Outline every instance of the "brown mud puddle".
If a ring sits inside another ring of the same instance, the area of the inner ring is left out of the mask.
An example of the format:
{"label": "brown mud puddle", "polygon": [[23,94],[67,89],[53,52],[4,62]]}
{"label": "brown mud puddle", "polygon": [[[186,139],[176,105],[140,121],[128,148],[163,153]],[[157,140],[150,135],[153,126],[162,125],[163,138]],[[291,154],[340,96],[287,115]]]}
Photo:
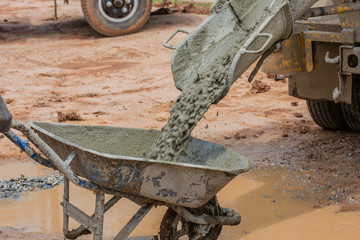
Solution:
{"label": "brown mud puddle", "polygon": [[[351,240],[360,239],[360,211],[346,212],[339,212],[341,205],[316,204],[327,194],[326,192],[313,194],[295,180],[300,177],[298,173],[289,172],[281,168],[266,168],[261,170],[252,170],[248,173],[239,176],[226,186],[218,195],[220,204],[224,207],[232,208],[239,212],[242,217],[242,222],[239,226],[231,227],[224,227],[219,239],[230,240],[272,239],[276,240],[317,239],[336,240],[340,239]],[[9,199],[0,199],[0,230],[9,227],[14,228],[27,232],[40,232],[46,234],[62,235],[62,209],[59,204],[62,200],[63,185],[51,189],[24,193],[19,200]],[[137,205],[125,199],[121,201],[105,215],[105,239],[112,239],[137,210]],[[48,170],[33,163],[13,163],[0,166],[0,175],[2,179],[12,177],[16,177],[21,174],[33,176],[45,175]],[[153,236],[158,233],[160,222],[166,208],[159,207],[152,210],[134,231],[132,236]],[[94,205],[94,195],[90,192],[71,185],[70,201],[91,215]],[[92,239],[89,235],[79,239]],[[71,228],[77,225],[72,223]],[[303,173],[304,176],[309,173]]]}

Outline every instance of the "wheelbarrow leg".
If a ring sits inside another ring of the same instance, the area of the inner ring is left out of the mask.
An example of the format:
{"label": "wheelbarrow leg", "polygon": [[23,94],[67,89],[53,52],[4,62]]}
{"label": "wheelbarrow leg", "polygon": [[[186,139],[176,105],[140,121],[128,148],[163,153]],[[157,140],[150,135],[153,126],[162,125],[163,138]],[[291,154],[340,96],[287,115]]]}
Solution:
{"label": "wheelbarrow leg", "polygon": [[105,194],[102,192],[96,192],[96,200],[94,218],[93,217],[94,224],[93,228],[94,228],[93,236],[93,240],[102,240],[103,238],[103,230],[104,212]]}
{"label": "wheelbarrow leg", "polygon": [[[105,194],[102,192],[96,192],[96,196],[95,211],[94,215],[92,216],[93,224],[92,229],[93,227],[93,240],[102,240],[103,238],[103,225],[105,209],[104,210],[105,200]],[[63,227],[63,232],[65,236],[69,236],[72,235],[69,231],[69,216],[64,206]],[[66,178],[64,178],[64,195],[63,199],[65,203],[69,203],[69,180]],[[71,238],[77,238],[78,236],[71,236]],[[79,236],[82,235],[81,231],[80,233],[79,231]],[[85,228],[82,232],[86,232]]]}
{"label": "wheelbarrow leg", "polygon": [[[93,215],[89,216],[73,205],[68,201],[70,200],[69,193],[69,180],[64,176],[64,190],[63,201],[61,204],[63,207],[63,230],[64,236],[68,239],[75,239],[82,235],[89,234],[93,233],[93,240],[102,240],[103,230],[103,226],[104,214],[123,197],[116,195],[114,196],[104,204],[105,202],[105,194],[102,192],[95,192],[96,196],[95,211]],[[73,219],[81,224],[78,228],[69,231],[69,217],[73,218]]]}
{"label": "wheelbarrow leg", "polygon": [[[69,215],[66,213],[65,208],[64,206],[63,208],[63,233],[66,237],[69,233]],[[63,202],[65,203],[69,202],[69,181],[65,176],[64,179],[64,187]]]}

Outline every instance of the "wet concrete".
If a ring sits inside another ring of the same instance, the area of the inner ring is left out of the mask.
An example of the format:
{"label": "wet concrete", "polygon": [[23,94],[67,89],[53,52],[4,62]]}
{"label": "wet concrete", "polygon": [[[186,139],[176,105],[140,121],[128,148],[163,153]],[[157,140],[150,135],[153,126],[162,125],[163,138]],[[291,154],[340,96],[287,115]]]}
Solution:
{"label": "wet concrete", "polygon": [[[176,100],[170,111],[170,116],[167,123],[162,129],[160,135],[154,143],[148,156],[148,158],[169,161],[176,161],[185,150],[188,143],[192,131],[207,111],[212,104],[217,103],[227,94],[231,85],[235,80],[232,76],[231,68],[237,52],[241,49],[250,35],[251,31],[259,27],[259,21],[250,14],[246,14],[241,24],[238,21],[239,15],[245,14],[241,12],[234,12],[234,8],[228,3],[223,1],[217,1],[212,8],[210,16],[183,41],[176,48],[172,57],[172,70],[174,80],[176,87],[183,92]],[[263,19],[268,13],[264,11],[254,15]],[[251,3],[246,3],[242,7],[250,7]],[[261,2],[253,5],[258,5],[265,4]],[[248,59],[249,65],[252,61]]]}
{"label": "wet concrete", "polygon": [[[242,215],[242,222],[239,226],[231,227],[224,227],[219,239],[228,240],[274,239],[278,240],[299,239],[322,239],[333,240],[344,239],[348,240],[357,239],[360,234],[360,211],[340,212],[340,205],[319,205],[320,209],[315,209],[316,204],[322,196],[321,194],[306,194],[306,189],[297,183],[295,179],[299,175],[280,168],[267,168],[260,170],[253,170],[236,178],[219,193],[219,201],[222,206],[235,209]],[[62,184],[52,189],[26,193],[18,200],[8,199],[0,201],[0,228],[11,227],[27,232],[38,232],[62,236],[62,209],[59,204],[62,199]],[[105,215],[105,239],[112,239],[137,209],[136,204],[124,199]],[[149,214],[133,232],[133,236],[152,236],[158,233],[160,222],[166,208],[160,207],[152,210]],[[90,215],[94,206],[94,197],[92,193],[78,188],[72,185],[70,198],[72,202]],[[30,163],[23,164],[8,164],[0,166],[0,175],[4,177],[11,168],[19,173],[41,174],[46,170],[38,165]],[[90,235],[80,239],[91,239]],[[77,225],[72,223],[71,228]]]}

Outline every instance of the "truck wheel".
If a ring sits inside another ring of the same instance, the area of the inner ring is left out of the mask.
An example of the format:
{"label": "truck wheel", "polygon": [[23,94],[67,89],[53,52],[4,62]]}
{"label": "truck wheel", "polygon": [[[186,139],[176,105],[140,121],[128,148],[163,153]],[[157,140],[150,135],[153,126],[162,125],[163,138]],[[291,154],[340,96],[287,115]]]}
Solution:
{"label": "truck wheel", "polygon": [[108,36],[118,36],[133,33],[139,30],[147,21],[151,12],[152,0],[81,0],[81,4],[84,15],[87,21],[92,28],[101,34]]}
{"label": "truck wheel", "polygon": [[325,101],[307,100],[307,103],[308,109],[312,118],[316,124],[325,129],[334,130],[341,130],[346,129],[349,127],[348,126],[343,115],[342,107],[340,103],[336,104],[334,102],[330,101]]}
{"label": "truck wheel", "polygon": [[342,108],[346,122],[353,131],[360,131],[360,81],[360,75],[354,75],[353,77],[352,90],[352,104],[348,104],[342,103]]}

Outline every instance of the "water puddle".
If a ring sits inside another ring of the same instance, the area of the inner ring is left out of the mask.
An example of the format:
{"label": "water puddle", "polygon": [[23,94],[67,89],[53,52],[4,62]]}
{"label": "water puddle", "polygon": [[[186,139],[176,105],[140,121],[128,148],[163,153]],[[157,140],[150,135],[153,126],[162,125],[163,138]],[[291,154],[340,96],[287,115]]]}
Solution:
{"label": "water puddle", "polygon": [[3,165],[0,165],[0,179],[9,179],[18,177],[22,174],[26,176],[40,176],[45,175],[53,170],[48,168],[47,168],[35,162],[25,162],[21,163],[18,162],[14,163],[7,163]]}
{"label": "water puddle", "polygon": [[273,169],[264,171],[254,170],[236,179],[226,186],[219,194],[219,200],[222,205],[236,210],[242,215],[242,222],[239,227],[224,227],[220,239],[227,240],[267,240],[271,239],[278,240],[286,240],[323,239],[329,240],[346,239],[359,239],[360,229],[360,212],[339,212],[341,206],[335,205],[323,206],[319,209],[315,209],[317,199],[322,198],[324,193],[313,195],[304,192],[304,188],[297,183],[294,179],[299,174],[289,173],[281,169]]}
{"label": "water puddle", "polygon": [[[219,201],[222,206],[235,209],[242,215],[242,222],[239,226],[231,227],[224,227],[219,239],[228,240],[253,240],[270,239],[283,240],[324,239],[328,240],[349,239],[359,239],[360,233],[360,212],[338,212],[340,207],[336,205],[324,206],[319,209],[314,209],[315,196],[306,196],[301,199],[303,189],[293,180],[293,176],[282,169],[253,170],[236,178],[219,193]],[[20,199],[0,199],[0,227],[10,227],[33,232],[51,233],[61,235],[62,227],[62,209],[59,204],[62,200],[63,184],[52,189],[24,193]],[[105,239],[113,239],[121,228],[137,210],[137,205],[122,198],[105,216]],[[0,178],[16,177],[20,174],[33,176],[46,174],[48,170],[33,163],[20,163],[16,164],[8,164],[0,166]],[[166,207],[159,207],[150,211],[148,215],[133,232],[133,236],[152,236],[158,233],[161,219],[166,210]],[[94,195],[90,192],[71,185],[70,200],[87,213],[92,214],[95,200]],[[80,239],[91,239],[90,235]],[[76,227],[75,223],[70,227]]]}

